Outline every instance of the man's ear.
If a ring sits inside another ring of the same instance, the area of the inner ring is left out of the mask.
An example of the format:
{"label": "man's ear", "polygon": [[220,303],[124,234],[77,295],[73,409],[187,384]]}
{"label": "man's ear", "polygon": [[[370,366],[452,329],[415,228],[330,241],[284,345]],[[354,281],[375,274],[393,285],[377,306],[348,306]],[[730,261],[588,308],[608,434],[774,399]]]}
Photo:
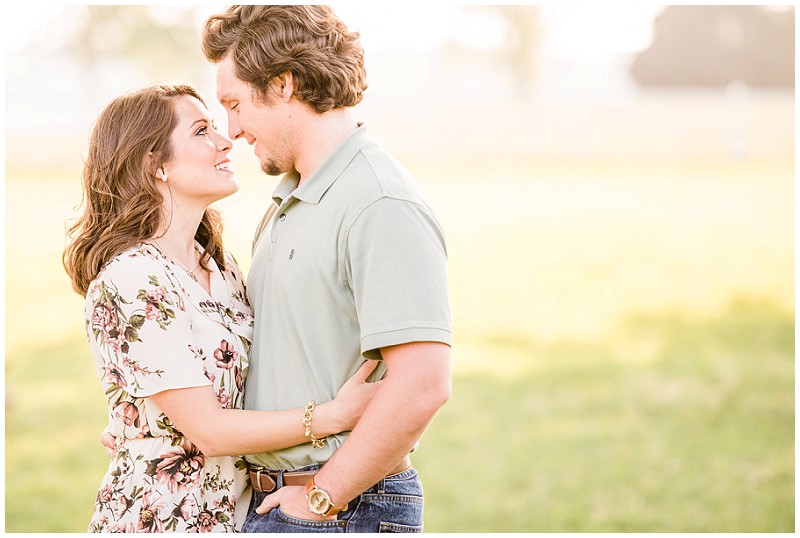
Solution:
{"label": "man's ear", "polygon": [[275,90],[279,98],[284,101],[288,102],[294,93],[294,83],[293,74],[289,71],[285,71],[274,78],[275,85]]}

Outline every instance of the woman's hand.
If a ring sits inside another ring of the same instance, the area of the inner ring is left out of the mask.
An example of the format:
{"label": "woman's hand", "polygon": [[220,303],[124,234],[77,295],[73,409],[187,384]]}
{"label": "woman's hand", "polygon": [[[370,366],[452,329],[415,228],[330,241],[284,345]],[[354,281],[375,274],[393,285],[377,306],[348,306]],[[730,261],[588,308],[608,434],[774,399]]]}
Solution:
{"label": "woman's hand", "polygon": [[103,432],[101,436],[101,442],[106,449],[109,458],[113,458],[115,453],[116,447],[116,437],[111,434],[107,427]]}
{"label": "woman's hand", "polygon": [[367,379],[377,366],[378,360],[367,360],[359,369],[339,390],[334,400],[317,407],[313,419],[313,429],[315,434],[319,431],[318,436],[323,436],[353,429],[380,387],[382,382],[367,383]]}

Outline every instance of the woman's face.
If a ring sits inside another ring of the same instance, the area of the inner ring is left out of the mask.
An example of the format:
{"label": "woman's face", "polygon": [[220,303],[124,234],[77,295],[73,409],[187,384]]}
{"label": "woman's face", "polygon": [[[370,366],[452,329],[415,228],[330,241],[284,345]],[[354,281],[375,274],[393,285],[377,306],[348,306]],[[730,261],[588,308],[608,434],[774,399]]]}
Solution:
{"label": "woman's face", "polygon": [[173,197],[206,206],[237,191],[239,184],[232,170],[228,169],[229,160],[227,156],[232,146],[229,140],[215,131],[213,121],[208,111],[198,99],[190,96],[175,97],[174,107],[179,121],[171,134],[172,158],[162,166],[168,177],[167,184]]}

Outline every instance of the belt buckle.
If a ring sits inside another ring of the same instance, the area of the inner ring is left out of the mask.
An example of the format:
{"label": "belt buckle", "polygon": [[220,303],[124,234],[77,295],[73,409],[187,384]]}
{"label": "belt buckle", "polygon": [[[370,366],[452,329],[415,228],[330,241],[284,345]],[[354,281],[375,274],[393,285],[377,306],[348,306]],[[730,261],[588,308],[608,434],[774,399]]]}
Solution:
{"label": "belt buckle", "polygon": [[264,492],[261,483],[261,476],[262,470],[259,468],[256,472],[256,477],[257,491],[262,492]]}
{"label": "belt buckle", "polygon": [[[277,490],[277,483],[270,475],[268,470],[262,468],[258,468],[254,470],[256,477],[255,483],[253,486],[253,490],[263,493],[271,493]],[[268,478],[272,483],[269,489],[265,489],[262,485],[262,477]]]}

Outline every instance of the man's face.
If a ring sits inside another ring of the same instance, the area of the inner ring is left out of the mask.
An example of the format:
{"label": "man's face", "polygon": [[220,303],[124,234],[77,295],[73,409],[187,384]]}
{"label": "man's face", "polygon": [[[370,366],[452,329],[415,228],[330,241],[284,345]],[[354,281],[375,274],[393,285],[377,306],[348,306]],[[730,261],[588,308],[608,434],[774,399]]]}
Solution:
{"label": "man's face", "polygon": [[267,104],[259,100],[255,100],[251,87],[236,76],[234,61],[229,53],[218,65],[217,74],[217,98],[227,112],[229,137],[234,140],[243,138],[254,147],[254,153],[259,160],[263,171],[271,176],[287,172],[294,168],[294,158],[291,140],[293,139],[287,104],[277,98],[273,104]]}

